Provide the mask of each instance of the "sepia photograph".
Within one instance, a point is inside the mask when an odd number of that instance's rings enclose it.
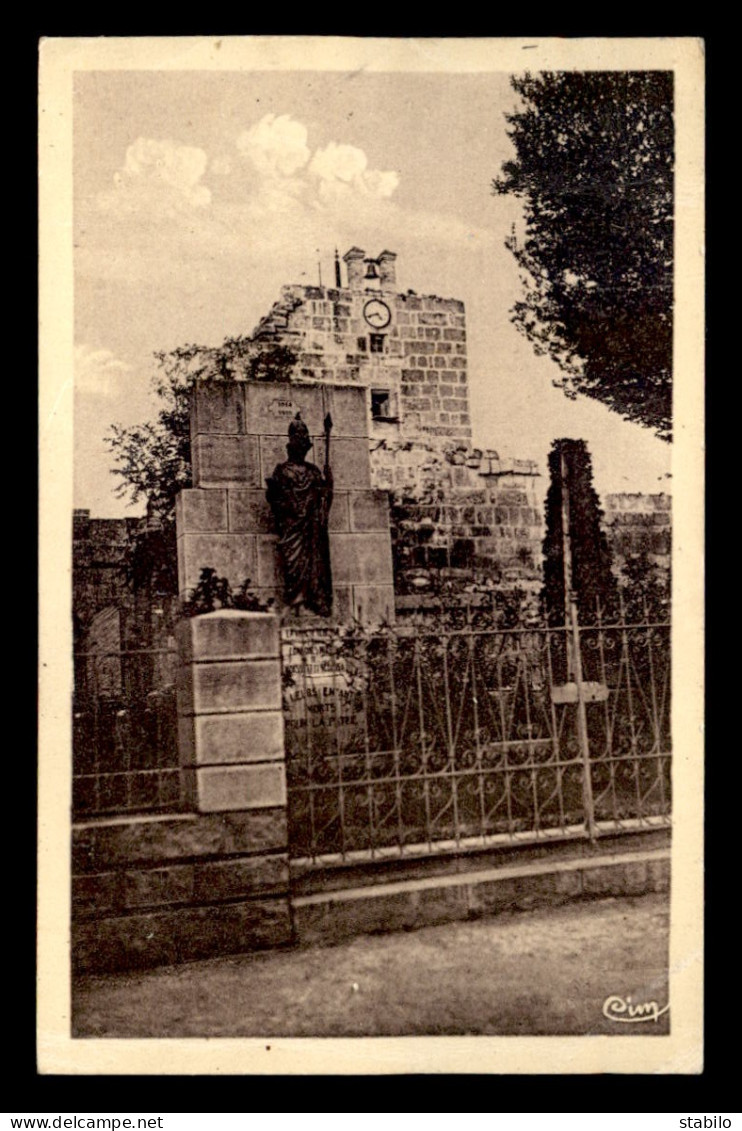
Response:
[[[286,1072],[365,1072],[701,1072],[702,1063],[703,42],[692,39],[357,39],[286,37],[48,40],[41,43],[41,598],[39,996],[39,1071],[141,1073],[197,1071],[259,1073]]]

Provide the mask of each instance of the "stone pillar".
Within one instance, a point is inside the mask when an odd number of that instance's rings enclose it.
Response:
[[[396,276],[396,262],[397,254],[384,249],[379,256],[378,260],[382,289],[396,290],[397,283]]]
[[[346,264],[347,274],[347,286],[350,288],[362,289],[364,285],[365,261],[365,252],[357,247],[353,247],[343,255],[343,259]]]
[[[286,807],[279,622],[273,614],[224,610],[182,621],[178,627],[179,668],[178,697],[180,749],[189,806],[198,813],[209,813]]]

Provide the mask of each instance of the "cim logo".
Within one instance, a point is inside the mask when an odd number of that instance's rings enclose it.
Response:
[[[609,1020],[621,1023],[638,1023],[646,1021],[658,1021],[659,1017],[669,1010],[669,1003],[660,1008],[658,1003],[653,1000],[638,1003],[634,1003],[630,996],[611,995],[603,1002],[602,1013]]]

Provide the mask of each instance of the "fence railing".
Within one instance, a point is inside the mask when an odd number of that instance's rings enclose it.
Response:
[[[579,631],[582,671],[579,691],[571,676],[569,631],[559,628],[445,630],[403,626],[377,633],[350,632],[342,636],[310,629],[285,633],[284,656],[290,843],[293,859],[329,862],[464,849],[498,843],[583,836],[596,831],[667,824],[670,810],[669,624],[648,623],[596,625]],[[585,704],[586,733],[580,737],[577,716],[579,697]]]
[[[577,692],[569,662],[569,632],[563,628],[449,629],[402,625],[379,632],[296,629],[283,633],[284,703],[291,854],[295,860],[328,861],[436,852],[668,824],[670,809],[670,628],[666,622],[595,624],[578,629],[586,729],[582,741],[577,723]],[[183,807],[175,687],[176,653],[169,648],[77,653],[73,713],[73,801],[76,815],[171,811]]]
[[[178,750],[178,724],[175,685],[176,652],[161,648],[81,652],[75,654],[75,685],[73,706],[73,811],[77,816],[145,811],[172,811],[180,808],[182,795]]]

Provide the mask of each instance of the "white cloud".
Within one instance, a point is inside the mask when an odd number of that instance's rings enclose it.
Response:
[[[337,179],[349,183],[363,174],[366,169],[368,162],[364,151],[354,146],[330,142],[325,148],[316,151],[308,171],[325,180]]]
[[[127,148],[123,167],[114,176],[114,191],[98,195],[98,204],[102,209],[125,212],[149,211],[153,213],[179,211],[186,207],[202,209],[211,204],[211,191],[201,182],[208,165],[207,154],[201,148],[180,145],[171,140],[140,137]]]
[[[76,268],[83,276],[178,290],[199,280],[206,294],[213,290],[215,277],[231,270],[249,270],[251,276],[272,277],[281,262],[289,272],[313,271],[318,247],[380,246],[409,247],[413,238],[444,250],[492,243],[490,230],[472,230],[453,214],[435,214],[398,206],[395,195],[400,179],[396,171],[370,168],[367,153],[359,146],[333,140],[311,152],[307,125],[288,115],[267,114],[237,137],[238,159],[231,159],[223,148],[210,155],[203,150],[142,137],[128,147],[115,191],[106,198],[83,201],[76,214]],[[203,180],[217,176],[219,186],[209,207],[200,206],[212,198]]]
[[[219,176],[228,176],[232,171],[232,164],[229,158],[225,156],[217,156],[211,160],[209,170],[211,174]]]
[[[318,193],[320,201],[326,204],[342,202],[352,197],[365,198],[390,198],[399,184],[398,174],[392,171],[368,170],[368,158],[363,150],[351,145],[331,142],[324,148],[316,151],[307,172],[319,179]]]
[[[391,197],[399,183],[398,175],[392,171],[369,170],[367,154],[358,146],[332,141],[312,154],[308,144],[308,129],[303,123],[287,115],[268,114],[237,138],[237,147],[259,177],[249,196],[247,206],[253,215],[264,216],[272,212],[283,214],[303,208],[314,210],[332,210],[338,206]]]
[[[126,375],[131,372],[131,365],[117,358],[109,349],[95,349],[87,344],[75,345],[74,370],[74,383],[75,393],[85,397],[108,401],[115,399],[122,392]]]
[[[371,170],[365,173],[363,180],[364,186],[371,195],[381,198],[386,198],[391,197],[399,184],[399,175],[394,171],[387,171]]]
[[[290,177],[307,164],[311,155],[307,143],[308,132],[306,126],[287,115],[268,114],[237,138],[237,148],[252,164],[260,175],[268,178],[278,176]]]

